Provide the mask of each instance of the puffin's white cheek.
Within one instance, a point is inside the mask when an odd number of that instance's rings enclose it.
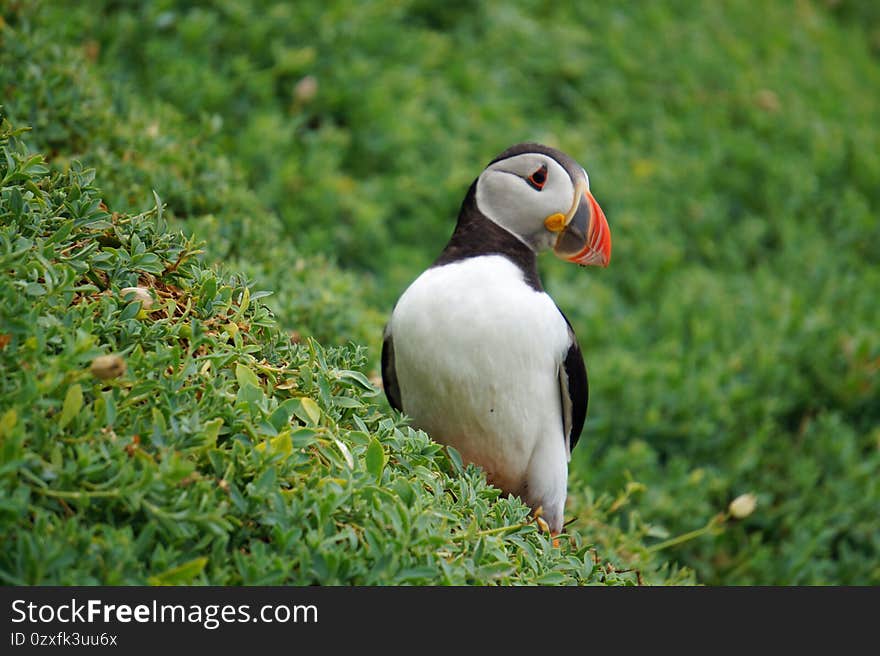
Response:
[[[526,235],[533,231],[529,224],[530,218],[540,213],[532,196],[537,195],[523,181],[514,175],[503,173],[497,173],[485,176],[478,182],[476,200],[478,209],[488,218],[497,224],[518,235]]]
[[[517,207],[521,204],[522,200],[516,192],[513,182],[520,182],[514,176],[502,174],[484,176],[478,184],[476,197],[478,209],[495,222],[500,222],[501,217],[508,217],[517,213]]]

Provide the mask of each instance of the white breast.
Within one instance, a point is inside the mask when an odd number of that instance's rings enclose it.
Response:
[[[552,443],[553,461],[566,467],[558,372],[568,347],[568,325],[548,295],[528,287],[519,268],[503,256],[481,256],[426,270],[402,295],[391,318],[396,368],[403,409],[416,425],[438,441],[455,446],[467,460],[481,465],[495,484],[511,492],[520,488],[538,443]]]

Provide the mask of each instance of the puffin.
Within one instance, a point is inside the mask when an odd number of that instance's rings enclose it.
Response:
[[[466,462],[482,467],[490,483],[527,504],[554,537],[562,531],[569,462],[584,426],[588,403],[588,377],[581,350],[570,322],[543,288],[537,266],[537,254],[550,250],[558,257],[581,266],[609,266],[612,239],[607,219],[591,192],[588,172],[572,158],[557,149],[536,143],[520,143],[507,149],[490,162],[465,193],[451,238],[430,267],[418,276],[400,296],[384,329],[381,362],[382,382],[389,404],[437,442],[454,447]]]

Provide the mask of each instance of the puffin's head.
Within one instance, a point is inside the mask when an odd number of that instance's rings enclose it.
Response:
[[[477,208],[488,218],[515,235],[537,252],[551,248],[558,257],[582,265],[607,266],[610,260],[611,248],[610,230],[605,215],[590,192],[589,178],[583,167],[562,152],[539,144],[527,143],[513,146],[494,159],[478,178],[475,191]]]

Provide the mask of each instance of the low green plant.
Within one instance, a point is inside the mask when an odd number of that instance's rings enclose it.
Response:
[[[159,190],[168,223],[205,242],[200,263],[221,262],[220,276],[240,275],[273,295],[261,299],[294,339],[365,346],[363,372],[375,380],[383,321],[399,293],[436,255],[449,235],[462,194],[489,158],[515,141],[537,139],[560,147],[583,163],[612,227],[614,250],[611,268],[581,274],[562,263],[541,262],[545,285],[575,325],[590,370],[591,408],[571,469],[569,515],[579,518],[571,526],[617,564],[661,557],[691,568],[707,584],[867,584],[880,582],[878,521],[880,456],[880,336],[878,325],[880,210],[880,132],[876,120],[880,83],[877,13],[871,2],[775,3],[756,10],[753,2],[543,3],[324,2],[320,5],[263,0],[195,4],[181,0],[79,3],[61,2],[9,3],[0,30],[0,99],[16,124],[36,126],[26,139],[54,172],[66,173],[75,159],[98,171],[110,211],[138,216]],[[741,520],[714,521],[735,497],[756,493],[756,512]]]

